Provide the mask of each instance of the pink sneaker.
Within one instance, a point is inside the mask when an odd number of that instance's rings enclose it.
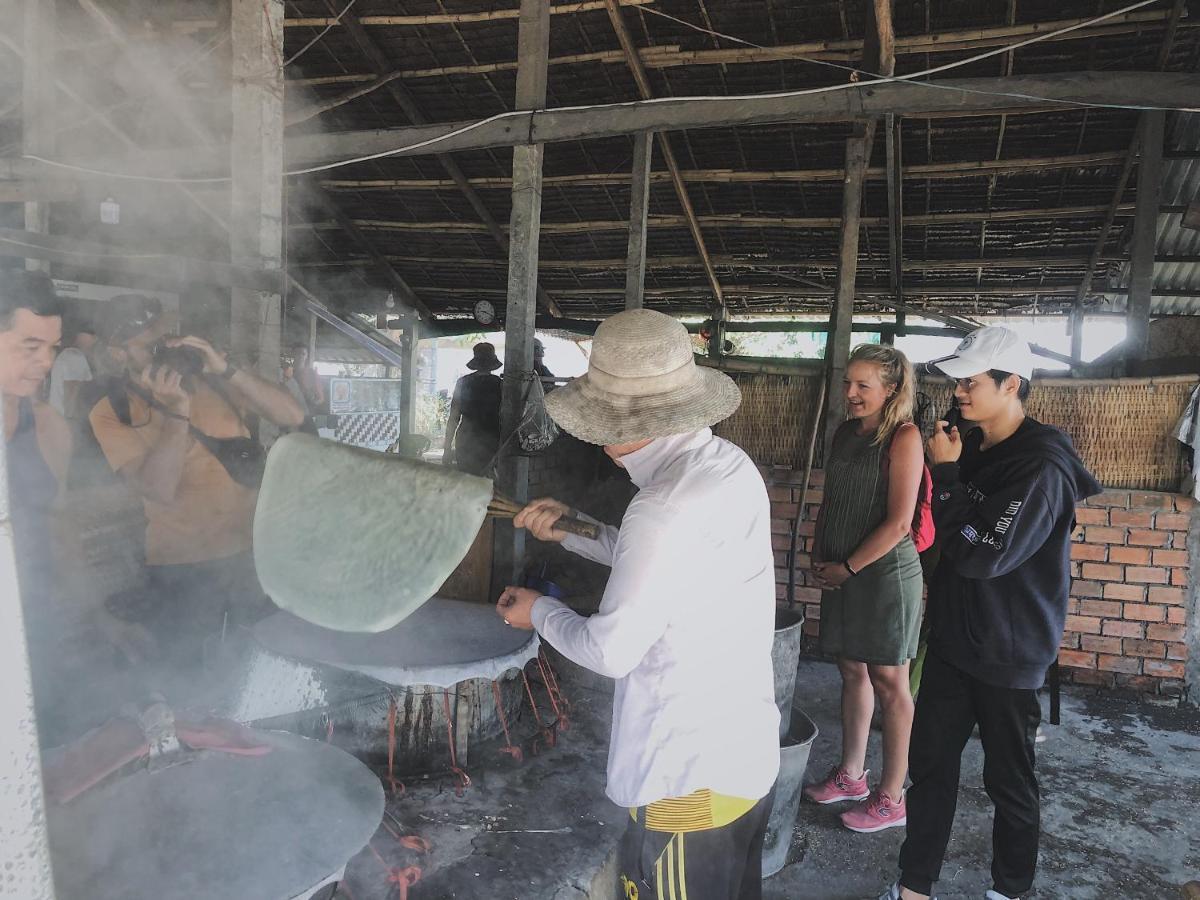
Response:
[[[823,805],[846,801],[854,801],[866,799],[870,794],[867,783],[867,774],[866,770],[858,779],[851,778],[843,767],[834,766],[824,781],[806,786],[803,791],[804,796],[817,803]]]
[[[906,824],[906,805],[903,796],[897,801],[882,791],[877,791],[870,794],[867,800],[842,814],[841,819],[845,827],[852,831],[860,833],[872,833]]]

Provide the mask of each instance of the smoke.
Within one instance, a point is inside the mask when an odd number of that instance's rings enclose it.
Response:
[[[43,154],[56,165],[23,158],[23,119],[36,111],[21,108],[27,56],[22,15],[38,1],[0,0],[0,159],[17,161],[0,174],[35,197],[51,196],[50,234],[77,242],[87,250],[51,267],[71,317],[94,322],[108,295],[141,291],[174,298],[181,314],[181,331],[205,336],[221,349],[230,347],[230,290],[154,277],[134,266],[159,254],[228,262],[231,239],[219,222],[231,220],[231,188],[227,182],[183,185],[98,174],[89,170],[181,179],[206,160],[217,166],[212,175],[227,176],[231,151],[233,59],[228,0],[57,0],[54,108],[49,119],[54,147]],[[237,616],[197,616],[183,608],[175,628],[160,615],[163,602],[146,572],[146,522],[142,499],[111,471],[85,420],[73,423],[74,452],[67,489],[50,510],[51,545],[30,551],[51,561],[47,568],[24,561],[21,586],[44,746],[69,741],[155,692],[186,708],[206,672],[181,646],[202,647],[236,623]],[[120,374],[116,359],[100,347],[92,360],[91,402],[105,399],[100,378]],[[22,203],[0,203],[0,227],[25,228]],[[0,266],[24,264],[9,244]],[[285,343],[307,343],[299,328]],[[238,598],[234,605],[257,605],[262,598]]]

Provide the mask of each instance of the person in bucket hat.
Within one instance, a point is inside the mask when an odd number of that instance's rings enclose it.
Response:
[[[488,468],[497,453],[500,443],[500,409],[502,398],[502,379],[493,373],[504,365],[497,356],[495,346],[487,341],[474,344],[472,359],[465,364],[473,372],[458,379],[454,389],[447,425],[443,459],[444,465],[454,465],[460,470],[476,475],[489,475]]]
[[[540,540],[557,542],[579,555],[612,567],[598,613],[584,618],[559,601],[525,588],[507,587],[497,609],[511,627],[532,629],[573,662],[616,681],[607,784],[608,797],[631,812],[619,859],[619,894],[627,898],[688,897],[692,900],[756,900],[760,897],[763,842],[779,763],[779,713],[775,704],[771,653],[774,631],[775,585],[768,496],[760,473],[744,451],[713,434],[710,427],[735,412],[741,399],[737,386],[723,373],[696,365],[689,335],[681,323],[661,313],[638,308],[601,322],[595,336],[587,374],[546,396],[546,409],[559,426],[584,442],[599,444],[639,489],[618,526],[602,525],[597,541],[571,536],[553,527],[569,508],[555,499],[533,500],[514,520]]]

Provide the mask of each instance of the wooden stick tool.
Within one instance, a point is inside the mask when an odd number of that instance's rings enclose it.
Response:
[[[596,541],[599,537],[599,528],[596,524],[573,517],[564,515],[556,521],[553,527],[562,531]],[[487,516],[495,518],[512,519],[523,509],[523,505],[496,493],[488,506]]]

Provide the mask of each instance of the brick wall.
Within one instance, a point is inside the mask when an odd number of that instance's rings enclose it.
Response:
[[[788,579],[787,560],[790,544],[790,530],[803,494],[803,472],[784,468],[760,468],[766,481],[771,507],[772,544],[775,558],[776,594],[779,604],[786,604]],[[813,585],[808,569],[811,562],[812,541],[817,513],[823,498],[824,472],[815,469],[811,474],[808,493],[805,499],[807,510],[798,532],[795,565],[795,603],[805,611],[806,649],[814,649],[819,630],[821,591]]]
[[[1164,493],[1110,491],[1091,499],[1078,509],[1072,556],[1073,580],[1060,662],[1077,683],[1134,688],[1141,691],[1174,694],[1182,693],[1188,649],[1185,640],[1189,578],[1187,539],[1195,502],[1189,497]]]
[[[1072,587],[1060,659],[1066,678],[1082,684],[1127,688],[1149,693],[1176,695],[1182,693],[1188,649],[1185,642],[1189,589],[1187,538],[1195,502],[1177,494],[1112,490],[1092,499],[1077,509],[1077,527],[1072,548]],[[772,505],[772,539],[775,552],[777,597],[782,604],[787,597],[789,530],[801,498],[803,473],[784,468],[763,468]],[[806,612],[805,633],[811,650],[819,633],[820,593],[808,580],[813,525],[822,498],[823,472],[814,471],[810,480],[807,513],[797,541],[795,602]]]

